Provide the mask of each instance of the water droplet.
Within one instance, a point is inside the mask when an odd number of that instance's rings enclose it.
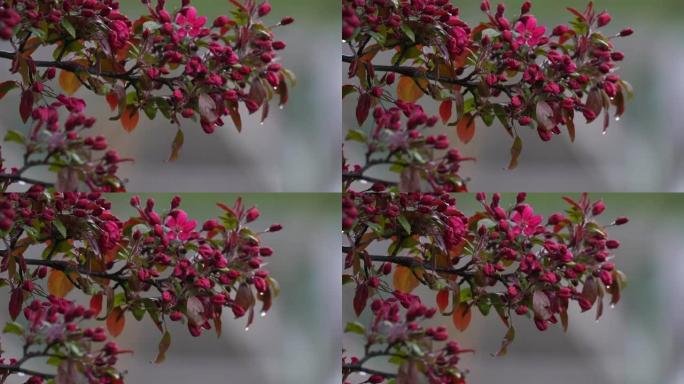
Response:
[[[613,101],[614,99],[614,97],[610,97],[610,100]]]
[[[277,91],[278,89],[278,87],[276,86],[272,88]]]
[[[263,121],[259,123],[261,124],[259,125],[262,125],[263,127],[264,123]]]
[[[249,331],[249,327],[247,327],[249,326],[245,327],[245,331]]]
[[[599,323],[599,319],[596,319],[595,322],[598,323]]]
[[[610,308],[613,308],[611,309],[615,308],[615,304],[613,303],[614,304],[610,304]]]
[[[284,105],[280,105],[279,108],[281,110],[285,109],[284,108]]]
[[[369,184],[369,182],[365,180],[360,180],[358,181],[362,184]]]
[[[615,117],[615,121],[620,121],[620,116],[616,116],[618,117]]]
[[[342,38],[342,43],[345,44],[347,43],[347,41],[343,39]]]
[[[20,180],[19,182],[18,180],[18,184],[22,186],[26,185],[27,183],[24,181]]]
[[[259,295],[262,296],[264,295],[264,292],[259,292]]]
[[[365,372],[359,372],[359,375],[362,376],[366,376],[369,375]]]
[[[266,312],[264,311],[263,310],[260,314],[261,317],[265,317],[266,316]]]
[[[607,131],[603,131],[602,134],[602,135],[606,136],[604,135],[607,135]]]

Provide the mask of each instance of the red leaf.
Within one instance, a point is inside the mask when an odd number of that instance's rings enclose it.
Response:
[[[442,120],[442,122],[446,124],[450,120],[452,113],[452,101],[450,100],[444,100],[440,105],[439,109],[439,113]]]
[[[138,109],[133,106],[127,106],[124,111],[121,117],[121,123],[124,129],[129,133],[133,131],[136,127],[139,121],[139,113]]]
[[[444,312],[448,306],[449,302],[449,290],[445,288],[439,291],[436,298],[437,305],[441,312]]]
[[[475,118],[469,112],[460,119],[457,125],[457,133],[459,138],[464,144],[468,144],[474,136],[475,132]]]
[[[112,310],[108,316],[106,321],[106,325],[109,332],[113,337],[117,337],[123,330],[125,326],[125,312],[119,307],[117,307],[112,309]]]
[[[472,318],[471,307],[465,303],[461,303],[454,312],[452,319],[455,326],[461,332],[465,331],[468,327]]]
[[[27,122],[32,112],[34,100],[34,96],[32,90],[24,90],[21,96],[20,107],[20,115],[23,122]]]
[[[96,317],[101,312],[103,301],[103,297],[102,293],[99,293],[91,297],[90,304],[90,311],[91,309]]]
[[[15,288],[12,292],[10,297],[9,306],[9,310],[10,316],[13,321],[18,317],[21,311],[23,302],[23,290],[20,288]]]
[[[16,88],[17,85],[15,81],[7,81],[0,83],[0,99],[2,99],[6,94],[6,93],[15,88]]]
[[[362,126],[368,116],[371,105],[372,100],[370,94],[364,93],[359,97],[356,109],[356,115],[357,121],[359,126]]]
[[[512,146],[510,151],[511,155],[511,159],[508,168],[510,170],[515,169],[518,165],[518,160],[522,150],[522,141],[520,137],[516,136],[513,146]]]
[[[357,286],[355,295],[353,300],[353,304],[356,315],[359,316],[363,311],[366,305],[368,297],[368,287],[365,284]]]
[[[119,98],[116,92],[112,91],[106,95],[106,100],[110,107],[111,111],[113,111],[118,107],[119,103]]]

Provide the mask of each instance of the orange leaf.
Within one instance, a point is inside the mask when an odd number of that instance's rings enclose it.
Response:
[[[450,120],[452,113],[452,101],[448,99],[443,101],[440,106],[439,111],[442,122],[446,124]]]
[[[127,106],[123,113],[121,117],[121,123],[124,129],[129,133],[133,131],[136,127],[138,123],[140,118],[138,109],[132,106]]]
[[[117,307],[112,309],[106,320],[106,325],[109,332],[113,337],[117,337],[123,330],[125,326],[125,312],[119,307]]]
[[[72,290],[74,286],[71,282],[63,272],[55,269],[51,269],[48,275],[48,292],[53,295],[59,297],[64,297]]]
[[[423,88],[427,88],[427,81],[424,79],[415,79],[411,77],[405,76],[401,76],[398,82],[397,86],[397,90],[398,98],[403,101],[413,103],[417,101],[423,94],[423,92],[420,87],[416,84],[416,80]]]
[[[468,144],[474,136],[475,132],[475,118],[469,112],[460,119],[457,125],[457,133],[459,138],[464,144]]]
[[[82,71],[80,75],[70,71],[62,70],[59,76],[59,83],[60,87],[64,90],[67,95],[73,95],[81,87],[82,83],[86,80],[86,76]],[[89,62],[83,59],[78,60],[74,60],[74,63],[80,64],[82,66],[88,66]]]
[[[117,94],[113,91],[107,94],[106,99],[106,100],[110,107],[111,111],[113,111],[118,107],[119,103],[119,99]]]
[[[449,290],[445,288],[445,289],[440,290],[437,294],[436,300],[438,307],[442,313],[443,312],[444,312],[448,306],[449,302]]]
[[[471,307],[465,303],[461,303],[454,312],[453,317],[453,322],[456,328],[457,329],[462,332],[466,330],[468,327],[472,318]]]
[[[420,284],[418,280],[414,275],[412,269],[402,266],[397,266],[394,273],[393,278],[393,285],[395,289],[401,292],[405,293],[409,293],[415,289]]]
[[[100,311],[101,312],[103,300],[103,294],[99,293],[91,297],[90,304],[90,308],[93,312],[95,316],[99,315]]]

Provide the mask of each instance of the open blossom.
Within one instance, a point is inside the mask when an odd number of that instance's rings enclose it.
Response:
[[[168,238],[174,240],[176,239],[184,241],[188,239],[191,235],[196,227],[197,223],[196,220],[189,220],[186,212],[182,210],[177,210],[171,215],[170,215],[166,221],[166,225],[170,230],[168,234]]]
[[[519,35],[516,40],[516,43],[520,45],[527,45],[531,47],[534,47],[538,45],[543,41],[543,37],[547,29],[543,26],[538,26],[536,18],[529,15],[524,21],[520,21],[516,24],[515,29]]]
[[[523,205],[521,209],[513,212],[511,220],[518,225],[514,229],[514,234],[518,236],[521,232],[528,236],[534,235],[543,218],[541,215],[534,215],[534,211],[532,207],[528,205]]]
[[[195,7],[190,6],[185,8],[179,13],[177,15],[175,21],[181,28],[178,32],[181,38],[183,38],[187,35],[191,37],[196,37],[203,33],[203,28],[207,21],[207,17],[203,16],[197,17],[197,11]]]

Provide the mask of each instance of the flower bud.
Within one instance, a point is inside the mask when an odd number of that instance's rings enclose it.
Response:
[[[253,207],[249,209],[246,214],[246,220],[248,223],[253,221],[257,219],[260,215],[260,211],[257,209]]]
[[[604,11],[598,15],[597,21],[597,25],[600,27],[601,27],[605,26],[611,22],[612,18],[606,11]]]
[[[259,6],[257,10],[259,17],[263,17],[270,13],[271,9],[272,9],[271,5],[267,2],[264,2]]]

